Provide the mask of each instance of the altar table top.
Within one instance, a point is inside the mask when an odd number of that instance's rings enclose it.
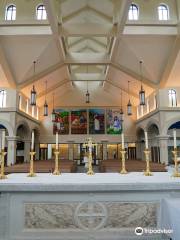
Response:
[[[84,173],[64,173],[58,176],[53,175],[48,173],[40,173],[35,177],[27,177],[27,174],[22,173],[14,174],[9,174],[7,179],[3,180],[0,180],[0,191],[64,191],[138,191],[147,191],[152,190],[156,191],[161,190],[180,190],[180,178],[176,178],[172,177],[172,173],[168,172],[157,172],[153,173],[153,176],[144,176],[143,173],[136,172],[132,172],[125,175],[123,175],[116,173],[97,173],[92,176],[90,176]]]

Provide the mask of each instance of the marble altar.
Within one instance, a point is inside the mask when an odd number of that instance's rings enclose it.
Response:
[[[161,234],[143,234],[140,236],[135,233],[135,228],[139,227],[149,229],[158,229],[161,225],[161,203],[162,199],[180,198],[180,179],[171,177],[171,173],[156,173],[151,177],[147,177],[140,173],[130,173],[126,175],[121,175],[117,173],[98,173],[93,176],[89,176],[85,174],[69,173],[56,176],[49,174],[37,174],[37,177],[31,178],[26,177],[26,174],[14,174],[8,175],[8,179],[0,181],[0,240],[74,240],[88,240],[93,239],[102,240],[117,240],[144,239],[142,240],[170,239],[166,236]]]

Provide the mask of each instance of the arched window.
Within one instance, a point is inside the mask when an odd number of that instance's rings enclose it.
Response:
[[[6,91],[4,90],[0,90],[0,108],[2,108],[6,107]]]
[[[14,5],[10,5],[8,6],[7,6],[5,14],[5,20],[16,20],[16,6]]]
[[[139,13],[138,6],[135,4],[131,4],[130,9],[129,7],[128,19],[131,20],[138,20],[138,11]]]
[[[158,16],[159,20],[168,20],[169,18],[169,11],[168,6],[164,4],[160,4],[158,7]]]
[[[176,91],[174,89],[170,89],[168,92],[169,98],[169,106],[172,107],[176,107],[177,105],[177,100]]]
[[[47,15],[46,10],[44,5],[38,5],[36,11],[36,15],[38,20],[46,20],[47,19]]]

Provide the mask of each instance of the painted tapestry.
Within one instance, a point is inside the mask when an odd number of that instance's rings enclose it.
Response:
[[[104,123],[105,117],[105,113],[104,109],[89,109],[89,133],[92,134],[104,134],[105,132],[105,121]]]
[[[55,111],[56,115],[56,119],[53,125],[53,134],[57,134],[56,133],[58,130],[58,134],[69,134],[69,111],[67,111],[63,109],[56,109]]]
[[[71,134],[87,134],[87,110],[79,109],[81,110],[77,110],[71,111]]]
[[[107,114],[106,112],[107,120],[106,118],[107,122],[107,134],[113,134],[111,135],[121,134],[122,130],[122,123],[120,119],[121,119],[120,116],[120,109],[107,109]]]

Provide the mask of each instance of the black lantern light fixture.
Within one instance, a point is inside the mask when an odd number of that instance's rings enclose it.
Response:
[[[140,63],[140,70],[141,84],[141,88],[139,92],[139,95],[140,105],[143,106],[145,105],[145,90],[143,89],[142,80],[143,77],[142,72],[142,61],[138,62]]]
[[[130,116],[132,115],[132,105],[130,99],[129,91],[129,87],[130,81],[128,81],[128,92],[129,100],[127,106],[127,115]]]
[[[51,115],[51,121],[54,122],[55,122],[56,119],[56,115],[54,107],[54,92],[53,94],[53,109]]]
[[[88,90],[87,88],[86,97],[86,103],[90,103],[90,92],[89,94]]]
[[[33,87],[31,91],[30,101],[30,105],[32,106],[36,106],[36,97],[37,95],[34,84]],[[34,77],[35,75],[35,69],[36,61],[33,62],[34,68]]]
[[[87,81],[87,85],[86,98],[86,102],[87,104],[90,103],[90,94],[88,90],[88,79]],[[88,65],[87,67],[87,74],[88,72]]]
[[[45,83],[46,90],[45,88],[45,97],[44,110],[44,116],[48,116],[48,105],[46,100],[47,90],[47,80]]]
[[[124,112],[123,113],[122,100],[122,89],[121,91],[121,103],[120,114],[120,118],[121,122],[123,122]]]

